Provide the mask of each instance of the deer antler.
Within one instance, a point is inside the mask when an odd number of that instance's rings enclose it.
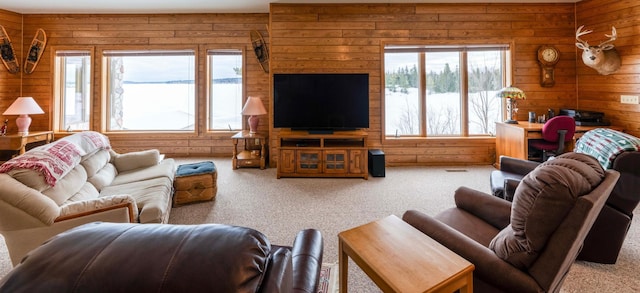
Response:
[[[610,38],[610,39],[599,44],[599,47],[603,47],[602,46],[612,42],[616,40],[617,38],[617,32],[615,28],[615,27],[612,26],[612,34],[610,35],[606,34],[604,35]]]
[[[588,30],[583,32],[582,30],[584,27],[584,25],[581,25],[576,32],[576,40],[578,41],[587,47],[588,47],[588,43],[579,37],[590,33],[594,31],[590,30]]]

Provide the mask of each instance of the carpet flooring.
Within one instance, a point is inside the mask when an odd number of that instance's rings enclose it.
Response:
[[[454,205],[453,193],[458,186],[465,186],[486,192],[489,192],[489,175],[493,166],[438,167],[387,167],[386,177],[371,177],[367,180],[359,179],[315,178],[286,178],[276,179],[276,168],[232,170],[230,158],[192,158],[188,159],[177,159],[178,164],[206,160],[214,160],[218,171],[218,192],[214,201],[204,202],[172,208],[169,223],[176,224],[218,223],[250,227],[262,232],[275,244],[290,245],[299,229],[314,228],[322,232],[324,239],[324,263],[337,263],[337,233],[393,214],[400,217],[408,209],[416,209],[432,215]],[[585,262],[575,262],[560,292],[640,292],[640,223],[636,215],[616,265],[604,265]],[[350,292],[381,292],[352,261],[349,265],[348,287]],[[4,242],[0,240],[0,277],[4,276],[11,267]]]

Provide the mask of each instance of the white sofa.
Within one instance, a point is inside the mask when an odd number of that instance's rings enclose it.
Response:
[[[119,154],[111,150],[108,137],[96,132],[81,132],[61,139],[46,145],[35,148],[7,162],[0,166],[0,233],[4,236],[13,264],[17,264],[25,254],[52,236],[76,226],[95,221],[112,222],[167,223],[170,214],[175,164],[172,159],[162,159],[157,150],[151,150]]]

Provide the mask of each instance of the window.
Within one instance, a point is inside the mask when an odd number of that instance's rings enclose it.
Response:
[[[90,129],[91,97],[91,52],[88,50],[55,50],[54,87],[54,113],[55,121],[54,125],[55,131],[81,131]]]
[[[242,130],[242,125],[243,89],[243,59],[241,50],[208,50],[209,86],[209,130]]]
[[[103,51],[106,79],[106,86],[107,106],[106,125],[107,131],[193,131],[195,127],[195,54],[193,50],[153,50],[149,51]]]
[[[507,84],[507,68],[509,57],[508,45],[492,45],[490,46],[386,46],[384,58],[385,70],[385,136],[457,136],[490,135],[495,133],[495,122],[502,119],[502,100],[495,97],[496,92]]]

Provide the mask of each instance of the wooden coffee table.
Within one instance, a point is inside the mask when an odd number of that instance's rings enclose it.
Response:
[[[393,215],[388,217],[339,233],[339,254],[340,292],[347,293],[348,261],[348,256],[370,277],[377,286],[385,292],[453,292],[459,289],[462,292],[473,292],[473,273],[474,265],[400,219]]]

